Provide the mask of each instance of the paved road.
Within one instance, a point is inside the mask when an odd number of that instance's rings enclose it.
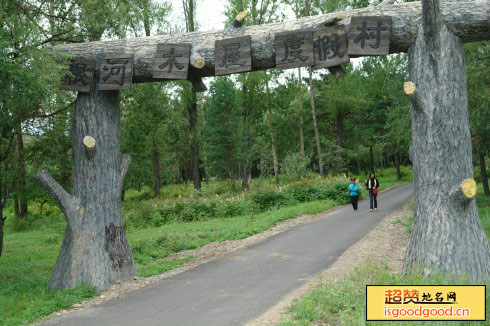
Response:
[[[353,213],[351,207],[346,206],[313,222],[299,226],[274,236],[231,257],[210,262],[118,299],[71,313],[44,323],[43,326],[207,326],[229,326],[242,325],[258,317],[272,307],[291,291],[305,283],[308,279],[329,266],[350,246],[356,242],[373,227],[384,216],[403,205],[412,197],[413,191],[412,185],[404,185],[382,193],[378,197],[380,208],[377,212],[369,213],[367,200],[361,201],[358,212]]]

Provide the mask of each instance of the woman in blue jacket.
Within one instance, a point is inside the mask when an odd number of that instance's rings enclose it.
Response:
[[[349,184],[349,188],[350,198],[354,211],[357,211],[358,209],[359,188],[359,185],[356,181],[355,177],[352,177],[351,180],[351,184]]]

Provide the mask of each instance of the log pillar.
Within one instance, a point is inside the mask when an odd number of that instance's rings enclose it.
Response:
[[[51,289],[73,287],[82,282],[103,289],[113,282],[129,279],[136,274],[131,253],[124,229],[121,208],[121,194],[124,178],[131,161],[130,155],[120,155],[119,91],[98,91],[96,84],[90,93],[79,93],[77,98],[72,131],[73,156],[72,160],[73,180],[73,193],[69,194],[44,170],[37,175],[38,180],[62,209],[67,219],[67,225],[60,253],[49,285]]]
[[[403,86],[411,102],[412,132],[411,159],[413,163],[415,194],[414,226],[405,261],[406,271],[415,268],[427,276],[438,271],[453,275],[467,275],[473,280],[481,279],[490,274],[490,246],[482,227],[474,198],[476,191],[476,185],[473,180],[472,148],[469,124],[466,81],[462,40],[444,23],[438,0],[422,0],[422,19],[415,42],[409,49],[409,62],[410,82]]]

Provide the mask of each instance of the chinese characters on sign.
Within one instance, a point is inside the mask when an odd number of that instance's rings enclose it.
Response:
[[[276,69],[286,69],[307,66],[311,66],[315,69],[331,67],[349,62],[349,56],[378,55],[388,55],[392,21],[390,16],[351,17],[349,33],[348,38],[346,28],[342,25],[329,26],[322,29],[312,30],[298,30],[276,33],[274,37],[274,47],[276,58]],[[135,74],[151,74],[156,79],[187,79],[193,76],[188,76],[191,52],[191,44],[183,43],[159,43],[157,47],[156,54],[152,63],[141,63],[141,57]],[[251,35],[218,40],[215,41],[215,76],[252,71]],[[102,58],[98,74],[99,90],[111,90],[130,89],[133,75],[133,55],[121,55]],[[93,82],[95,66],[95,60],[84,58],[71,58],[69,72],[64,78],[59,89],[83,92],[90,92]]]
[[[92,85],[95,66],[95,60],[93,59],[75,58],[70,59],[69,72],[67,75],[65,75],[60,85],[60,90],[69,90],[83,92],[90,92]]]
[[[352,17],[350,26],[348,46],[348,55],[385,55],[389,54],[389,46],[391,30],[391,25],[392,21],[390,16],[371,16],[367,17]]]
[[[174,79],[187,79],[191,50],[191,44],[179,43],[168,43],[164,44],[158,44],[157,47],[156,56],[153,63],[152,70],[153,78]]]
[[[251,70],[251,35],[240,37],[238,37],[220,40],[215,40],[215,75],[222,75],[235,73],[249,71]]]
[[[113,90],[130,89],[132,81],[132,68],[133,64],[132,60],[132,55],[122,55],[120,56],[115,56],[101,59],[100,73],[99,80],[99,90]]]
[[[283,32],[275,34],[274,48],[276,53],[276,67],[279,69],[285,69],[306,66],[310,66],[314,65],[313,44],[313,32],[308,30],[296,30],[298,31]]]
[[[313,36],[313,50],[315,63],[313,67],[314,69],[325,68],[349,62],[349,57],[347,53],[347,36],[344,26],[331,26],[321,30],[315,30]]]

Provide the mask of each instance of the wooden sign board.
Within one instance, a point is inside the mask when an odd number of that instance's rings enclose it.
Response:
[[[188,72],[191,52],[191,44],[185,43],[161,43],[157,45],[157,50],[152,67],[152,74],[153,78],[164,79],[187,79]]]
[[[348,55],[385,55],[389,54],[389,46],[391,31],[392,21],[390,16],[369,16],[365,17],[359,16],[351,17],[348,45]]]
[[[313,50],[315,62],[313,69],[325,68],[338,65],[349,62],[349,57],[347,53],[348,46],[346,30],[344,26],[330,26],[321,30],[315,30],[313,34]]]
[[[245,36],[225,39],[215,41],[215,75],[223,75],[241,72],[251,71],[251,38],[250,34]]]
[[[65,75],[60,85],[60,90],[69,90],[81,92],[90,92],[93,82],[95,66],[95,60],[86,58],[70,58],[69,73]]]
[[[275,35],[274,46],[276,57],[276,68],[281,69],[298,68],[296,67],[310,66],[314,66],[313,43],[313,32],[309,30],[295,30],[297,31],[292,31],[277,33]]]
[[[122,55],[118,56],[114,56],[108,57],[101,59],[100,69],[99,84],[99,90],[113,90],[130,89],[132,81],[133,59],[132,55]]]

